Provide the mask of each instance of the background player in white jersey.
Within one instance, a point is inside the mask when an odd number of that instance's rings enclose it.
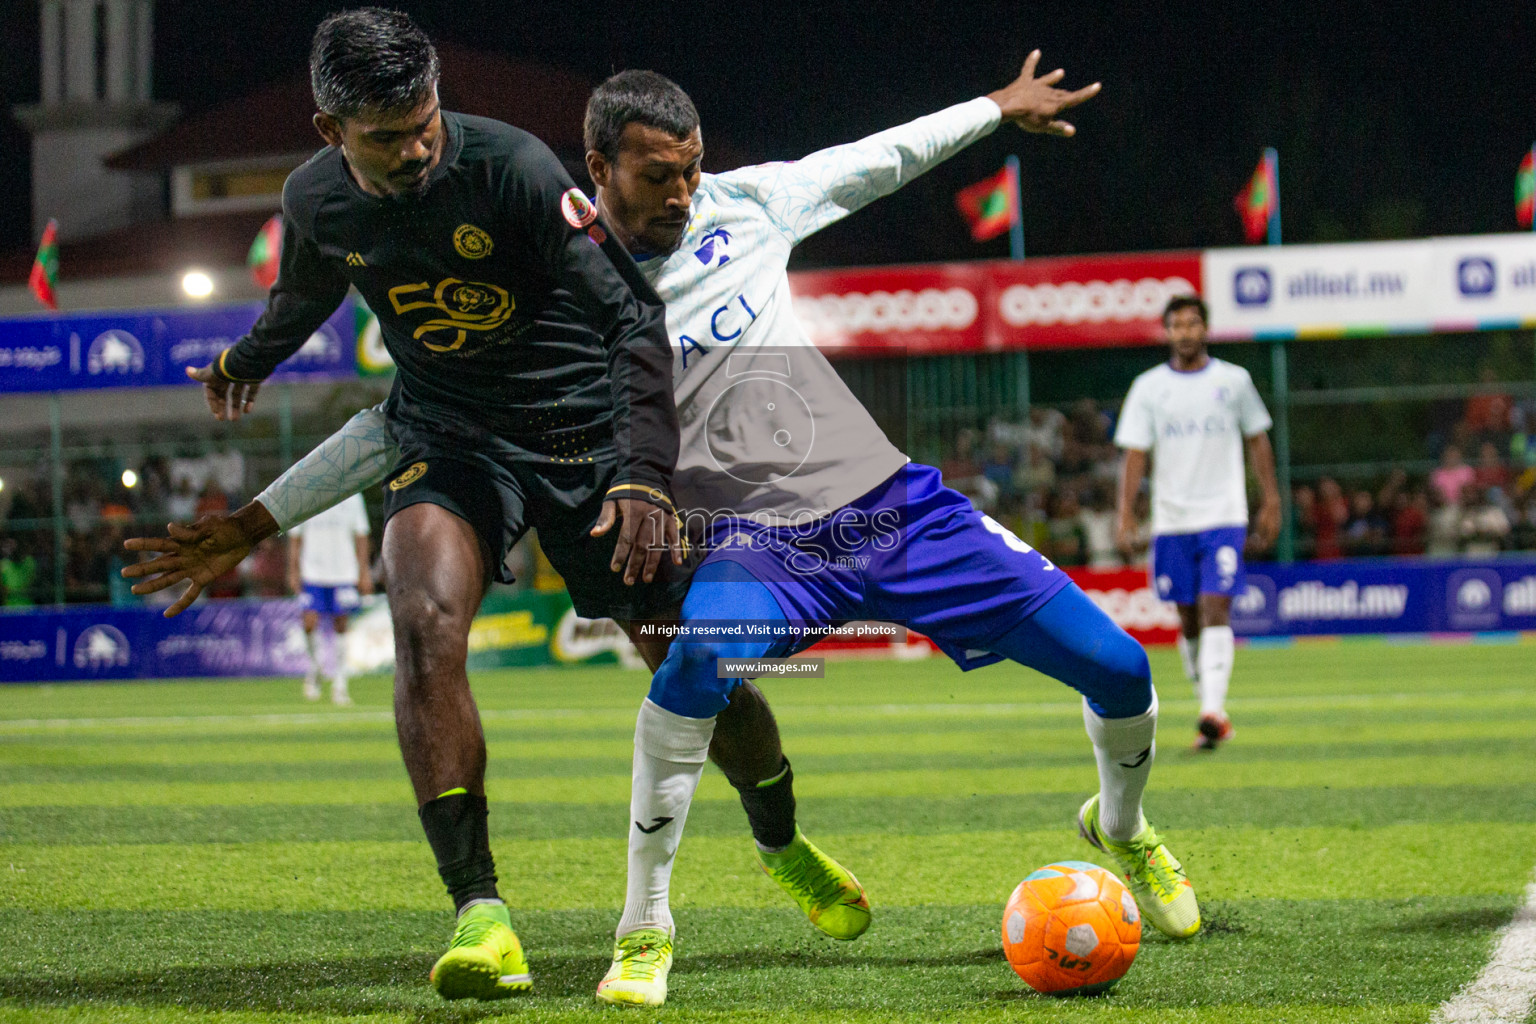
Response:
[[[1179,296],[1170,300],[1162,316],[1172,356],[1168,362],[1138,375],[1126,396],[1114,442],[1125,450],[1119,493],[1118,533],[1122,548],[1130,547],[1136,528],[1133,505],[1152,457],[1153,548],[1148,572],[1161,599],[1176,603],[1180,618],[1179,651],[1200,703],[1196,749],[1211,750],[1234,733],[1224,707],[1234,660],[1234,636],[1229,622],[1232,597],[1242,592],[1248,512],[1244,467],[1245,446],[1262,495],[1254,526],[1253,546],[1262,551],[1275,541],[1281,521],[1273,452],[1266,432],[1273,423],[1246,369],[1210,356],[1207,347],[1207,307],[1197,296]]]
[[[331,623],[331,700],[339,706],[351,705],[343,640],[351,614],[361,605],[361,597],[373,594],[369,549],[370,528],[362,495],[356,493],[340,503],[289,530],[289,588],[301,599],[303,631],[309,663],[304,682],[304,696],[309,700],[319,700],[321,664],[317,636],[322,614]]]

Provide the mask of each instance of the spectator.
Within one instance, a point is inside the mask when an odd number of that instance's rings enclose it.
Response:
[[[1466,434],[1474,438],[1486,439],[1501,438],[1510,430],[1512,412],[1515,406],[1512,396],[1500,386],[1497,374],[1492,366],[1484,365],[1479,373],[1483,390],[1469,398],[1462,421]]]
[[[999,443],[992,446],[990,456],[982,468],[982,474],[993,486],[1001,501],[1006,504],[1014,498],[1015,452],[1007,446]]]
[[[1430,506],[1426,539],[1426,554],[1431,557],[1453,557],[1459,550],[1459,532],[1461,512],[1459,501],[1446,501],[1438,489],[1432,487],[1429,492]]]
[[[1465,463],[1460,448],[1453,444],[1447,446],[1442,453],[1440,464],[1431,474],[1430,480],[1442,503],[1448,506],[1458,505],[1465,487],[1474,482],[1476,471]]]
[[[1021,494],[1032,497],[1045,495],[1056,486],[1056,468],[1042,450],[1031,446],[1027,448],[1024,463],[1015,475],[1014,481],[1016,490]]]
[[[166,503],[166,511],[171,521],[182,523],[190,523],[197,516],[198,495],[189,478],[183,477],[176,481]]]
[[[24,608],[33,606],[38,569],[36,560],[30,553],[23,551],[17,538],[7,536],[0,540],[0,600],[6,608]]]
[[[1055,496],[1055,510],[1048,520],[1049,556],[1059,567],[1080,567],[1086,563],[1087,541],[1079,516],[1080,509],[1076,494],[1069,489]]]
[[[229,499],[226,493],[221,489],[216,481],[210,477],[205,483],[196,503],[195,516],[200,518],[205,515],[217,512],[227,512],[229,508]]]
[[[1386,524],[1377,511],[1373,497],[1368,490],[1360,489],[1351,494],[1349,515],[1343,526],[1340,543],[1344,553],[1353,557],[1367,557],[1383,554],[1386,550]]]
[[[1063,445],[1063,430],[1066,419],[1062,413],[1047,406],[1031,406],[1026,434],[1028,448],[1041,452],[1052,463],[1060,459]]]
[[[1095,487],[1089,493],[1088,501],[1079,514],[1079,520],[1085,540],[1088,565],[1096,569],[1117,569],[1123,567],[1124,561],[1116,546],[1115,533],[1115,517],[1112,497],[1104,487]]]
[[[957,435],[953,454],[941,464],[941,474],[946,484],[959,490],[964,490],[964,484],[974,478],[982,475],[981,465],[974,456],[974,450],[976,439],[976,431],[969,429],[963,429]]]
[[[1407,556],[1425,554],[1429,520],[1429,503],[1427,494],[1422,489],[1412,491],[1400,490],[1395,493],[1390,513],[1390,550],[1393,554]]]
[[[1493,442],[1485,441],[1480,446],[1477,465],[1474,470],[1473,482],[1480,490],[1492,487],[1503,489],[1510,485],[1510,471],[1500,457],[1498,448]]]
[[[1478,489],[1475,485],[1469,485],[1464,495],[1458,530],[1462,553],[1482,557],[1496,555],[1507,541],[1512,530],[1512,525],[1499,500],[1495,488]]]
[[[1312,532],[1315,544],[1314,551],[1315,557],[1321,560],[1336,559],[1342,555],[1339,532],[1349,518],[1350,508],[1338,483],[1331,478],[1325,477],[1319,481],[1312,522]]]
[[[1302,559],[1309,559],[1315,555],[1316,547],[1315,525],[1316,515],[1316,492],[1309,485],[1301,484],[1293,488],[1293,526],[1295,534],[1295,555]]]

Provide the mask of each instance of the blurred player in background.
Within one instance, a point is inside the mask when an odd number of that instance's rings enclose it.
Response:
[[[300,597],[306,649],[309,660],[303,691],[305,698],[314,702],[322,697],[319,681],[322,660],[318,651],[317,631],[323,614],[330,622],[332,637],[330,646],[332,702],[339,706],[351,705],[344,640],[350,616],[360,607],[361,597],[373,594],[369,547],[370,531],[365,504],[360,493],[353,496],[289,530],[288,577],[290,590]]]
[[[1158,596],[1177,605],[1181,626],[1177,647],[1200,704],[1195,748],[1212,751],[1235,732],[1224,708],[1236,650],[1230,615],[1232,598],[1242,592],[1249,515],[1244,466],[1244,448],[1262,494],[1252,537],[1254,549],[1265,550],[1276,540],[1280,524],[1280,503],[1273,452],[1266,432],[1273,423],[1246,369],[1210,356],[1207,349],[1208,313],[1203,300],[1181,295],[1168,302],[1162,317],[1171,351],[1170,361],[1138,375],[1126,396],[1114,442],[1125,451],[1119,492],[1118,539],[1123,551],[1133,547],[1137,528],[1135,507],[1150,455],[1152,462],[1153,545],[1149,571]]]

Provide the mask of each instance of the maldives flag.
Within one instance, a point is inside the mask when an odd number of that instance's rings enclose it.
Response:
[[[263,289],[270,289],[277,279],[282,245],[282,214],[274,214],[260,229],[248,253],[247,262],[254,281]]]
[[[1256,243],[1264,238],[1278,198],[1278,185],[1276,168],[1270,152],[1266,149],[1249,182],[1237,196],[1234,205],[1243,224],[1245,237],[1249,243]]]
[[[1006,166],[997,173],[958,192],[955,198],[957,207],[968,222],[973,240],[983,242],[999,236],[1008,230],[1020,214],[1018,202],[1018,184],[1011,169]]]
[[[54,290],[58,269],[57,224],[56,220],[50,219],[45,227],[37,254],[29,275],[28,285],[31,292],[41,304],[54,311],[59,309]]]
[[[1533,227],[1533,214],[1536,214],[1536,148],[1527,151],[1520,164],[1517,173],[1515,194],[1517,223],[1523,228],[1529,229]]]

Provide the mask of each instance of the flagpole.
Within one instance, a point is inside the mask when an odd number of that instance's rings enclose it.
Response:
[[[1271,200],[1271,208],[1268,220],[1268,244],[1274,246],[1281,245],[1281,225],[1280,192],[1278,174],[1278,153],[1274,147],[1266,147],[1263,152],[1268,165],[1271,179],[1270,183],[1272,195]]]
[[[1533,142],[1530,152],[1533,168],[1533,175],[1536,175],[1536,142]],[[1531,231],[1536,232],[1536,214],[1533,214],[1531,226]]]
[[[1016,155],[1009,155],[1004,162],[1009,174],[1013,209],[1010,224],[1010,252],[1012,260],[1025,260],[1025,254],[1022,215],[1022,192],[1020,162]]]

